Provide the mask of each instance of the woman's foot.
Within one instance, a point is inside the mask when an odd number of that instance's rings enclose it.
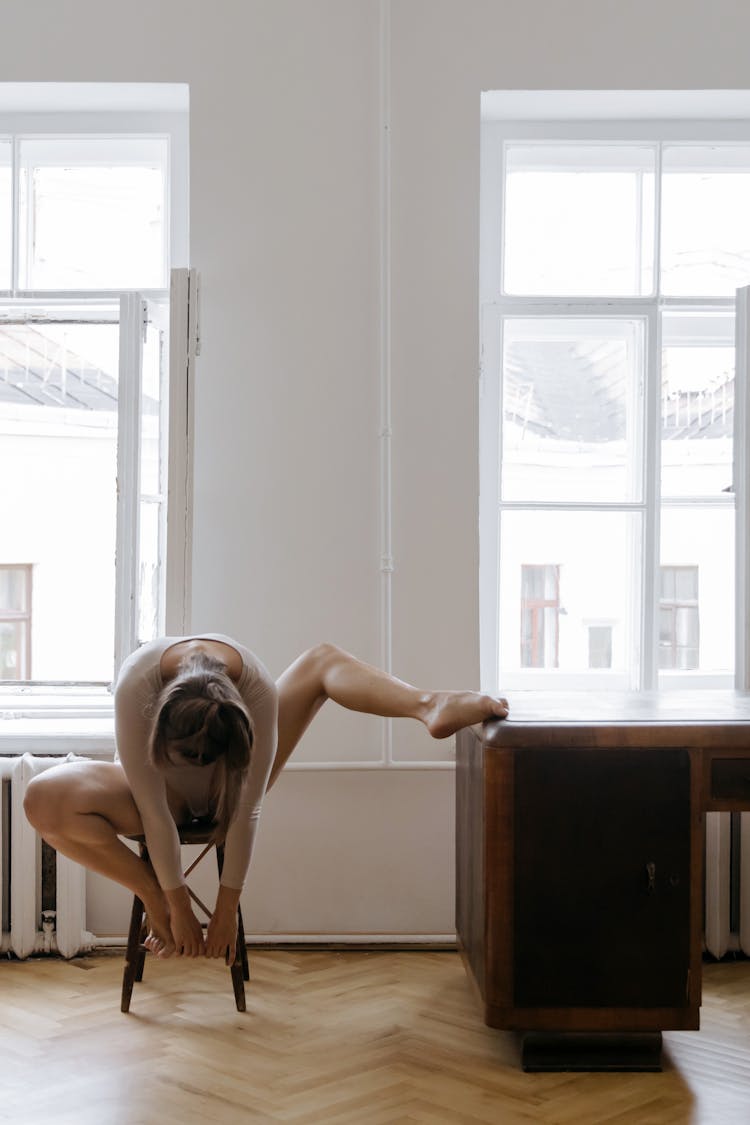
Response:
[[[151,952],[162,958],[168,957],[176,951],[171,931],[169,912],[165,899],[156,897],[144,905],[148,932],[143,944]]]
[[[439,739],[448,737],[460,729],[493,718],[501,719],[507,717],[509,708],[507,700],[469,691],[439,691],[430,694],[423,722],[432,736]]]

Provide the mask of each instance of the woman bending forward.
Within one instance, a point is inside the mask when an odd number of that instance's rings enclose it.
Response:
[[[468,725],[508,714],[507,701],[472,692],[422,691],[360,661],[333,645],[323,644],[300,656],[274,684],[262,663],[248,649],[225,635],[208,634],[194,637],[164,637],[142,646],[124,662],[114,693],[116,756],[114,763],[87,761],[61,764],[31,780],[24,805],[28,819],[50,845],[73,860],[124,885],[143,901],[150,929],[145,944],[155,954],[232,958],[236,942],[237,906],[251,857],[263,796],[279,774],[313,717],[328,698],[352,710],[391,717],[418,718],[435,738],[443,738]],[[214,911],[205,934],[193,911],[182,873],[177,825],[203,817],[213,821],[215,839],[225,842],[225,860]],[[146,864],[118,837],[145,834],[151,865]]]

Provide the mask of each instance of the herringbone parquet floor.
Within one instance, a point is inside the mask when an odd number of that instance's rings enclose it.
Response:
[[[214,962],[147,961],[144,981],[136,985],[130,1015],[119,1013],[122,956],[99,954],[74,960],[46,959],[0,963],[0,1120],[17,1125],[239,1125],[245,1122],[296,1125],[529,1125],[747,1125],[750,1121],[750,961],[705,966],[701,1032],[665,1033],[665,1071],[660,1074],[525,1074],[519,1069],[514,1036],[486,1028],[458,955],[438,952],[252,951],[247,1014],[236,1013],[226,968]]]

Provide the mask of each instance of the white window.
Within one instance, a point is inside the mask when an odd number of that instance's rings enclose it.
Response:
[[[28,565],[16,565],[0,563],[0,679],[20,681],[30,678],[31,660],[32,582],[32,567]]]
[[[670,106],[670,121],[627,120],[622,112],[591,121],[582,110],[569,120],[492,120],[485,101],[482,135],[481,262],[481,625],[483,678],[487,688],[584,688],[593,682],[613,688],[733,685],[735,667],[735,517],[734,467],[736,444],[745,449],[744,420],[735,411],[735,290],[750,283],[750,121],[681,120]],[[556,563],[555,657],[537,658],[527,593],[528,575],[550,555]]]
[[[42,116],[17,110],[0,115],[0,471],[4,485],[0,495],[0,572],[8,606],[0,605],[5,680],[109,686],[122,659],[140,643],[166,630],[168,534],[172,535],[172,555],[184,553],[186,489],[184,471],[170,492],[183,510],[168,526],[166,505],[169,458],[186,457],[185,445],[169,450],[170,413],[183,425],[187,407],[185,382],[169,387],[169,355],[187,349],[187,337],[170,340],[170,301],[187,301],[186,112],[133,111],[133,107],[94,113],[62,112]],[[173,606],[185,605],[177,567],[169,591]],[[19,602],[21,586],[29,591],[25,609]],[[172,308],[173,325],[187,320]],[[33,577],[33,617],[29,605]],[[171,626],[181,624],[173,611]]]

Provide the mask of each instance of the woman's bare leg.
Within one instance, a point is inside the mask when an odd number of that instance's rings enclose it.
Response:
[[[508,701],[469,691],[423,691],[359,660],[335,645],[322,644],[301,655],[277,680],[279,703],[279,727],[278,748],[269,783],[270,788],[310,723],[326,700],[330,699],[349,709],[389,717],[406,717],[420,720],[435,738],[447,737],[463,727],[494,717],[503,718],[508,714]]]
[[[38,775],[28,785],[24,803],[27,818],[45,840],[58,851],[91,870],[108,877],[126,887],[143,901],[151,931],[146,943],[152,951],[168,957],[174,950],[166,901],[152,869],[118,837],[142,834],[142,822],[121,766],[116,763],[92,762],[63,763]]]

